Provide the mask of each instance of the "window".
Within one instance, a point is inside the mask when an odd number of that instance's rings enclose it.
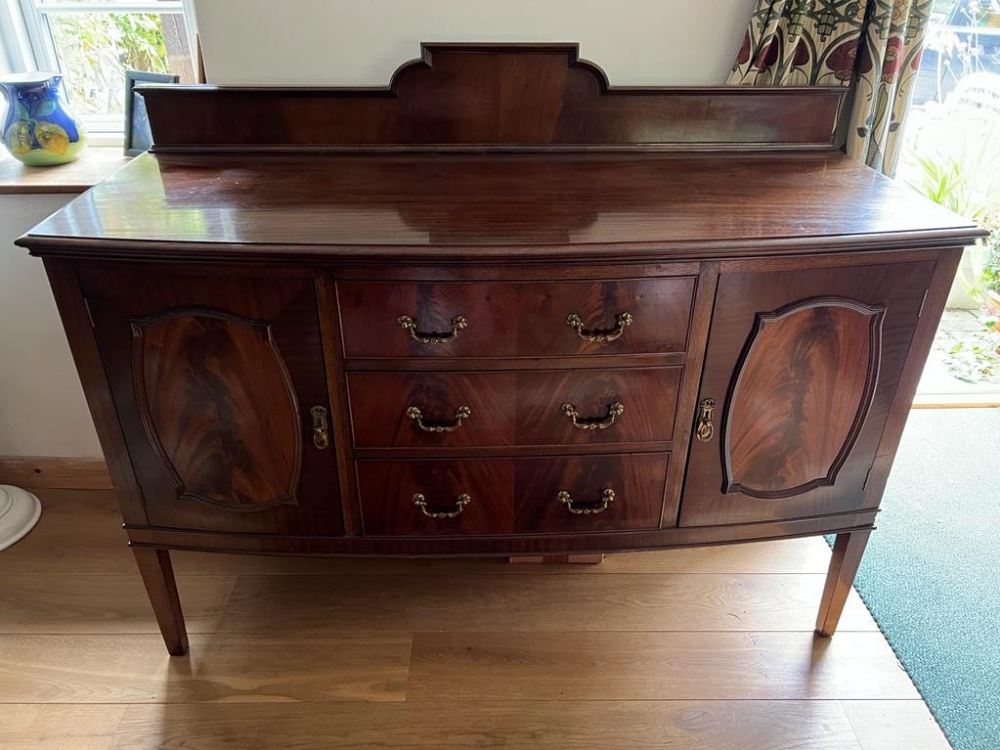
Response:
[[[192,14],[188,0],[19,0],[19,8],[10,9],[12,18],[19,12],[27,47],[19,64],[14,60],[13,68],[61,71],[72,108],[94,132],[121,132],[123,125],[125,94],[125,71],[129,69],[178,74],[183,82],[194,82]]]

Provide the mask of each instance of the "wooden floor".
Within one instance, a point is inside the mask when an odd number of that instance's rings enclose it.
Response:
[[[814,639],[812,629],[830,551],[821,539],[613,556],[599,566],[511,565],[498,561],[351,561],[174,554],[192,645],[190,656],[170,659],[164,650],[108,492],[39,491],[46,510],[36,531],[0,556],[0,748],[8,750],[85,750],[167,748],[202,750],[421,748],[522,748],[534,750],[705,749],[778,750],[936,750],[950,747],[855,593],[834,639]]]

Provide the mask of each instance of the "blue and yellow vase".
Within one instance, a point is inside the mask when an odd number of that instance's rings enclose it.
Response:
[[[4,145],[15,158],[29,166],[47,166],[67,163],[77,159],[86,142],[86,131],[67,105],[61,75],[50,73],[31,73],[0,77],[0,86],[6,95],[8,106],[1,133]]]

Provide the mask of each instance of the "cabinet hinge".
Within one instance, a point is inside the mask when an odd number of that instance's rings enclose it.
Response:
[[[96,328],[93,317],[89,302],[85,297],[84,302],[90,324],[92,328]]]
[[[925,289],[918,313],[918,319],[922,316],[928,295],[930,289]]]

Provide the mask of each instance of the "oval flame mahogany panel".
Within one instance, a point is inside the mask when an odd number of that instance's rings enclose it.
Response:
[[[216,311],[187,309],[172,311],[133,323],[135,391],[145,430],[163,464],[173,478],[179,498],[197,500],[236,511],[263,510],[284,503],[293,503],[301,465],[301,425],[298,406],[287,369],[266,324]]]
[[[759,314],[737,369],[725,420],[723,452],[725,493],[739,492],[760,499],[779,499],[793,496],[822,485],[832,485],[859,433],[872,402],[876,386],[881,349],[881,325],[885,309],[841,298],[819,298],[794,303],[773,313]]]

